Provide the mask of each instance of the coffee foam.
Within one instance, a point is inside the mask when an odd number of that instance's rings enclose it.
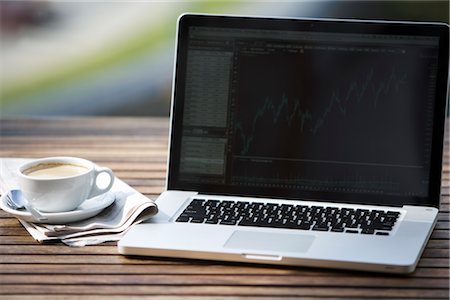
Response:
[[[41,163],[31,167],[23,171],[23,175],[24,174],[31,177],[49,179],[69,177],[73,176],[80,175],[87,172],[88,168],[78,165],[66,163],[54,162],[50,162],[48,163]]]

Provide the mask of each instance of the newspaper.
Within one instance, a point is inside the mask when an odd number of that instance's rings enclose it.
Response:
[[[108,241],[116,241],[120,239],[132,225],[142,222],[146,220],[157,213],[158,209],[154,202],[138,192],[121,180],[116,177],[110,192],[114,194],[115,199],[114,202],[103,210],[97,215],[87,219],[68,224],[53,224],[35,223],[18,218],[21,223],[24,227],[38,242],[61,241],[65,244],[71,246],[82,246],[99,244]],[[2,195],[10,190],[18,187],[16,171],[19,165],[27,161],[27,159],[5,158],[0,158],[0,192]]]

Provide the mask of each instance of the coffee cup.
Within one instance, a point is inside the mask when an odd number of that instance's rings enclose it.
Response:
[[[44,212],[62,212],[74,210],[86,200],[105,193],[110,190],[114,182],[114,174],[109,168],[99,167],[92,162],[81,158],[71,157],[50,157],[35,160],[22,164],[18,170],[18,182],[24,196],[33,207]],[[98,184],[99,175],[105,173],[109,176],[109,184],[105,187],[99,187]]]

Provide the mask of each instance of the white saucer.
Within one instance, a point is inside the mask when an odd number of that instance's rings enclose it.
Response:
[[[114,193],[110,192],[86,200],[77,208],[71,211],[55,213],[41,212],[42,215],[48,219],[44,221],[37,221],[28,211],[23,209],[17,210],[12,208],[7,204],[6,197],[7,193],[5,193],[1,196],[0,203],[0,208],[18,218],[29,222],[36,223],[61,224],[66,224],[86,219],[94,216],[113,203],[115,199]]]

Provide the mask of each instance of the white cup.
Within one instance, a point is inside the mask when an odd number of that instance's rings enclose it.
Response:
[[[86,200],[105,193],[110,190],[114,182],[114,173],[108,168],[97,167],[93,162],[84,159],[73,157],[50,157],[34,160],[26,163],[20,166],[18,170],[18,182],[24,196],[33,207],[44,212],[63,212],[73,210]],[[98,176],[102,173],[106,173],[110,176],[109,184],[104,188],[98,187],[97,182]]]

